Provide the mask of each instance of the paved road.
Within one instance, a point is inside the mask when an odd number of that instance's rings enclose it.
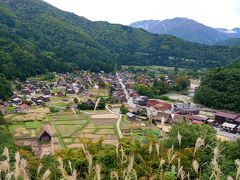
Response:
[[[128,91],[126,89],[125,85],[123,83],[121,78],[120,78],[118,73],[116,73],[116,75],[120,84],[121,85],[125,95],[128,102],[127,102],[130,107],[134,109],[136,106],[133,102],[133,100],[129,95]]]
[[[233,141],[234,141],[239,138],[240,138],[240,135],[239,134],[235,134],[224,131],[223,131],[219,128],[215,128],[216,132],[217,130],[217,135],[220,135],[228,138]]]

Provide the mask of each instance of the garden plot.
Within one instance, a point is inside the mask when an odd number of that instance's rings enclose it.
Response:
[[[109,111],[103,110],[94,110],[96,111],[92,110],[85,110],[82,112],[85,112],[91,115],[94,115],[105,114],[109,113]]]
[[[74,114],[73,112],[64,112],[62,111],[58,113],[53,113],[48,115],[48,121],[54,124],[54,126],[56,129],[58,138],[62,145],[66,147],[79,147],[80,143],[79,138],[85,138],[93,140],[95,142],[102,138],[104,139],[104,143],[110,143],[114,144],[118,138],[115,134],[115,127],[116,121],[119,117],[118,115],[106,113],[104,110],[104,114],[98,114],[90,115],[82,113],[78,114]],[[98,111],[95,112],[98,113]]]
[[[95,134],[100,135],[110,135],[114,134],[114,129],[97,129],[97,131],[95,131]]]
[[[88,119],[90,117],[87,115],[82,113],[80,114],[75,114],[71,111],[67,112],[63,112],[52,114],[51,114],[47,117],[51,120],[58,121],[64,121],[68,122],[73,121],[77,121],[81,122],[80,121]]]
[[[103,139],[103,143],[109,144],[113,144],[116,143],[117,139],[117,136],[115,135],[115,131],[114,127],[117,119],[118,119],[119,116],[114,114],[96,114],[91,116],[91,122],[81,130],[73,134],[73,138],[75,139],[74,145],[72,146],[74,146],[79,142],[75,140],[77,139],[83,138],[90,139],[95,142],[99,141],[99,139]]]
[[[66,146],[69,148],[79,148],[83,146],[80,144],[70,144]]]
[[[48,117],[49,121],[53,123],[55,128],[56,128],[57,134],[59,141],[63,147],[67,147],[68,144],[72,144],[74,142],[74,138],[72,138],[73,134],[80,131],[82,129],[88,124],[90,120],[88,115],[82,113],[78,114],[76,114],[71,111],[65,111],[67,112],[62,112],[51,114],[50,113]]]
[[[36,134],[37,134],[35,130],[31,129],[27,129],[24,127],[17,127],[14,132],[14,138],[17,139],[23,139],[32,138],[36,138]]]
[[[92,115],[91,118],[94,123],[98,125],[112,125],[119,116],[114,114],[101,114],[97,115]]]
[[[56,128],[57,126],[57,130],[61,135],[63,137],[71,137],[72,135],[73,134],[78,131],[84,126],[80,125],[57,125]]]
[[[18,122],[13,124],[9,124],[8,128],[9,130],[13,135],[15,139],[31,139],[36,138],[43,123],[40,121],[33,121],[29,122]],[[54,135],[54,131],[53,130],[52,135]]]
[[[48,104],[46,105],[53,106],[58,106],[64,108],[69,104],[69,101],[67,97],[61,97],[51,96],[50,101],[46,103]]]
[[[39,121],[32,121],[30,122],[25,122],[25,127],[28,129],[36,129],[38,131],[40,128],[42,123]]]
[[[48,112],[49,114],[49,108],[37,107],[38,108],[33,108],[26,111],[26,113],[20,114],[8,115],[4,118],[6,118],[8,122],[19,121],[27,121],[42,120],[46,118],[47,114]]]

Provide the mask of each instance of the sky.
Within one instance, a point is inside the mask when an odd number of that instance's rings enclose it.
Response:
[[[197,21],[209,26],[217,28],[224,28],[231,29],[236,27],[240,27],[240,0],[44,0],[47,2],[63,10],[67,11],[72,12],[80,16],[83,16],[91,20],[96,21],[100,20],[103,21],[107,21],[111,23],[117,23],[121,24],[128,25],[133,22],[141,20],[147,20],[151,19],[158,20],[170,19],[176,17],[186,17]]]

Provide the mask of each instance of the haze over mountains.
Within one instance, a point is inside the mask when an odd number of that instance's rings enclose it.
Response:
[[[47,71],[68,72],[74,69],[82,69],[94,71],[104,70],[106,72],[112,72],[121,65],[157,65],[181,67],[204,68],[221,66],[233,61],[240,56],[240,48],[235,48],[215,46],[209,46],[188,42],[172,36],[153,34],[143,30],[121,25],[104,22],[93,22],[83,17],[80,17],[72,13],[62,11],[41,0],[0,0],[0,73],[4,74],[8,79],[13,79],[18,78],[23,79],[30,76],[43,73]]]
[[[212,28],[188,18],[175,18],[173,19],[168,19],[160,21],[161,20],[145,20],[132,23],[130,26],[136,28],[140,28],[152,33],[157,34],[166,34],[175,36],[191,42],[195,42],[199,43],[212,45],[225,40],[232,38],[240,38],[240,28],[235,28],[231,30],[229,30],[222,28]]]

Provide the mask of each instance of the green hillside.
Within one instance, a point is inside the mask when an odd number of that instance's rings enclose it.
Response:
[[[240,59],[232,64],[223,68],[217,68],[213,69],[207,73],[206,77],[203,80],[200,87],[197,90],[194,99],[196,103],[199,103],[209,107],[220,109],[224,109],[233,111],[240,112],[240,93],[239,95],[240,89]]]
[[[206,46],[187,42],[171,36],[163,35],[154,35],[142,30],[105,22],[93,22],[86,19],[70,13],[62,11],[48,4],[41,0],[0,0],[0,73],[2,73],[9,79],[13,79],[17,77],[23,79],[29,76],[51,71],[65,72],[74,69],[85,69],[95,71],[103,70],[107,72],[113,71],[120,65],[158,65],[184,67],[193,67],[197,68],[204,67],[213,67],[225,65],[240,56],[240,48],[233,48],[217,46]]]

